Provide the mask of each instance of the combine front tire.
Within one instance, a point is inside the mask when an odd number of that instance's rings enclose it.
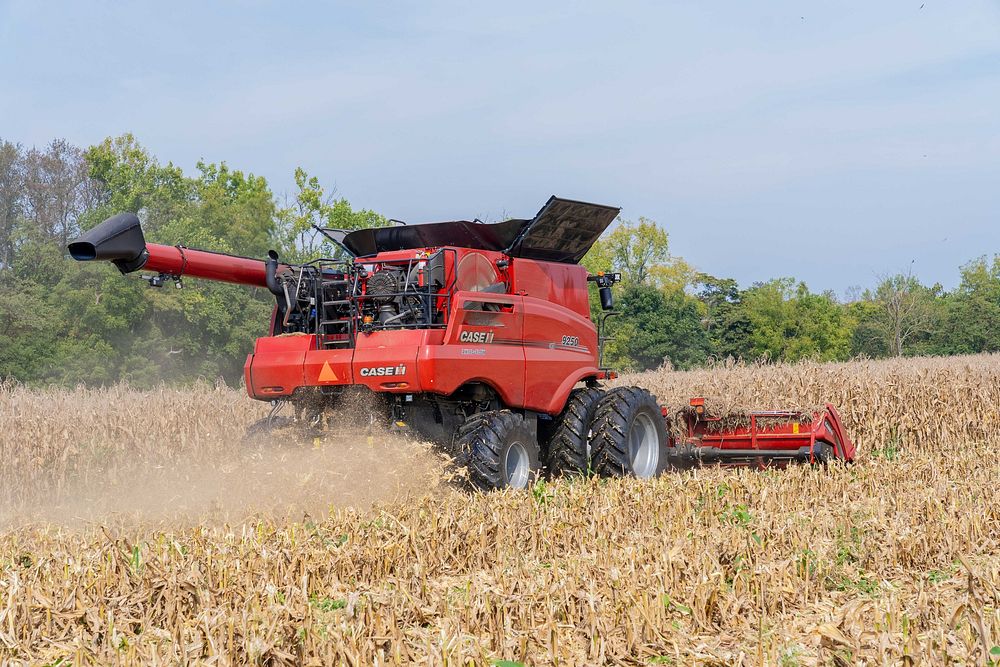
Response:
[[[468,457],[470,480],[474,486],[484,491],[506,488],[525,489],[533,483],[540,471],[538,440],[522,416],[507,410],[481,412],[470,417],[459,431],[456,447]]]
[[[661,410],[655,398],[649,391],[636,387],[619,387],[608,392],[598,406],[592,428],[591,453],[593,470],[602,476],[622,476],[629,475],[641,478],[655,477],[668,466],[668,445],[666,428]]]
[[[599,404],[605,392],[597,388],[580,388],[572,392],[562,413],[552,422],[547,450],[547,463],[552,476],[586,474],[590,467],[590,442],[591,426]]]

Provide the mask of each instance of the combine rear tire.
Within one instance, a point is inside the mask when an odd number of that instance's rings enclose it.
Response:
[[[591,453],[593,470],[602,476],[622,476],[629,475],[641,478],[651,478],[661,473],[668,465],[668,445],[666,428],[661,410],[655,398],[649,391],[636,387],[619,387],[608,392],[598,406],[592,428]]]
[[[572,392],[563,411],[552,423],[549,430],[547,453],[547,462],[550,474],[554,476],[565,475],[585,475],[590,467],[590,437],[592,424],[599,403],[604,395],[603,390],[596,388],[580,388]]]
[[[506,488],[525,489],[532,485],[540,472],[539,449],[537,439],[523,417],[508,410],[481,412],[469,418],[459,431],[456,447],[468,457],[470,480],[475,487],[484,491]]]

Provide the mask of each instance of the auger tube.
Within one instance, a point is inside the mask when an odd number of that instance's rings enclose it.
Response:
[[[146,243],[138,217],[132,213],[122,213],[107,219],[69,244],[68,249],[73,259],[80,261],[104,260],[113,262],[121,273],[125,274],[141,270],[156,272],[175,277],[187,276],[224,282],[270,288],[269,274],[272,278],[278,269],[276,253],[269,273],[267,264],[263,260],[177,246]]]

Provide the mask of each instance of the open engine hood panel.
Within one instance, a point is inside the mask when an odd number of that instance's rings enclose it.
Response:
[[[620,212],[619,208],[559,198],[552,196],[533,219],[526,224],[519,235],[507,250],[508,254],[515,257],[566,263],[578,263]]]
[[[477,249],[505,252],[514,257],[569,263],[578,263],[618,214],[618,208],[558,198],[553,195],[532,220],[512,219],[500,223],[488,224],[466,221],[454,221],[358,230],[346,234],[340,242],[354,255],[360,257],[370,256],[381,252],[448,245]]]
[[[356,256],[361,257],[373,255],[381,252],[448,245],[485,250],[502,250],[509,246],[517,236],[526,220],[508,220],[497,224],[486,224],[468,221],[454,221],[356,230],[343,237],[342,244]]]

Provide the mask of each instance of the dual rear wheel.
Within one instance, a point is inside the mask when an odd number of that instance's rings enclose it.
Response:
[[[522,416],[508,410],[480,412],[469,418],[457,433],[456,448],[468,462],[470,481],[479,489],[528,488],[542,473],[543,458],[551,475],[556,476],[596,474],[608,477],[634,476],[641,478],[655,477],[667,467],[667,434],[661,411],[654,396],[646,390],[635,387],[622,387],[606,392],[596,388],[581,388],[573,391],[563,412],[537,433]]]
[[[668,465],[668,441],[666,427],[662,412],[654,396],[647,390],[636,387],[621,387],[609,391],[599,405],[592,424],[591,449],[592,466],[595,472],[602,476],[634,476],[640,478],[650,478],[660,474]]]

